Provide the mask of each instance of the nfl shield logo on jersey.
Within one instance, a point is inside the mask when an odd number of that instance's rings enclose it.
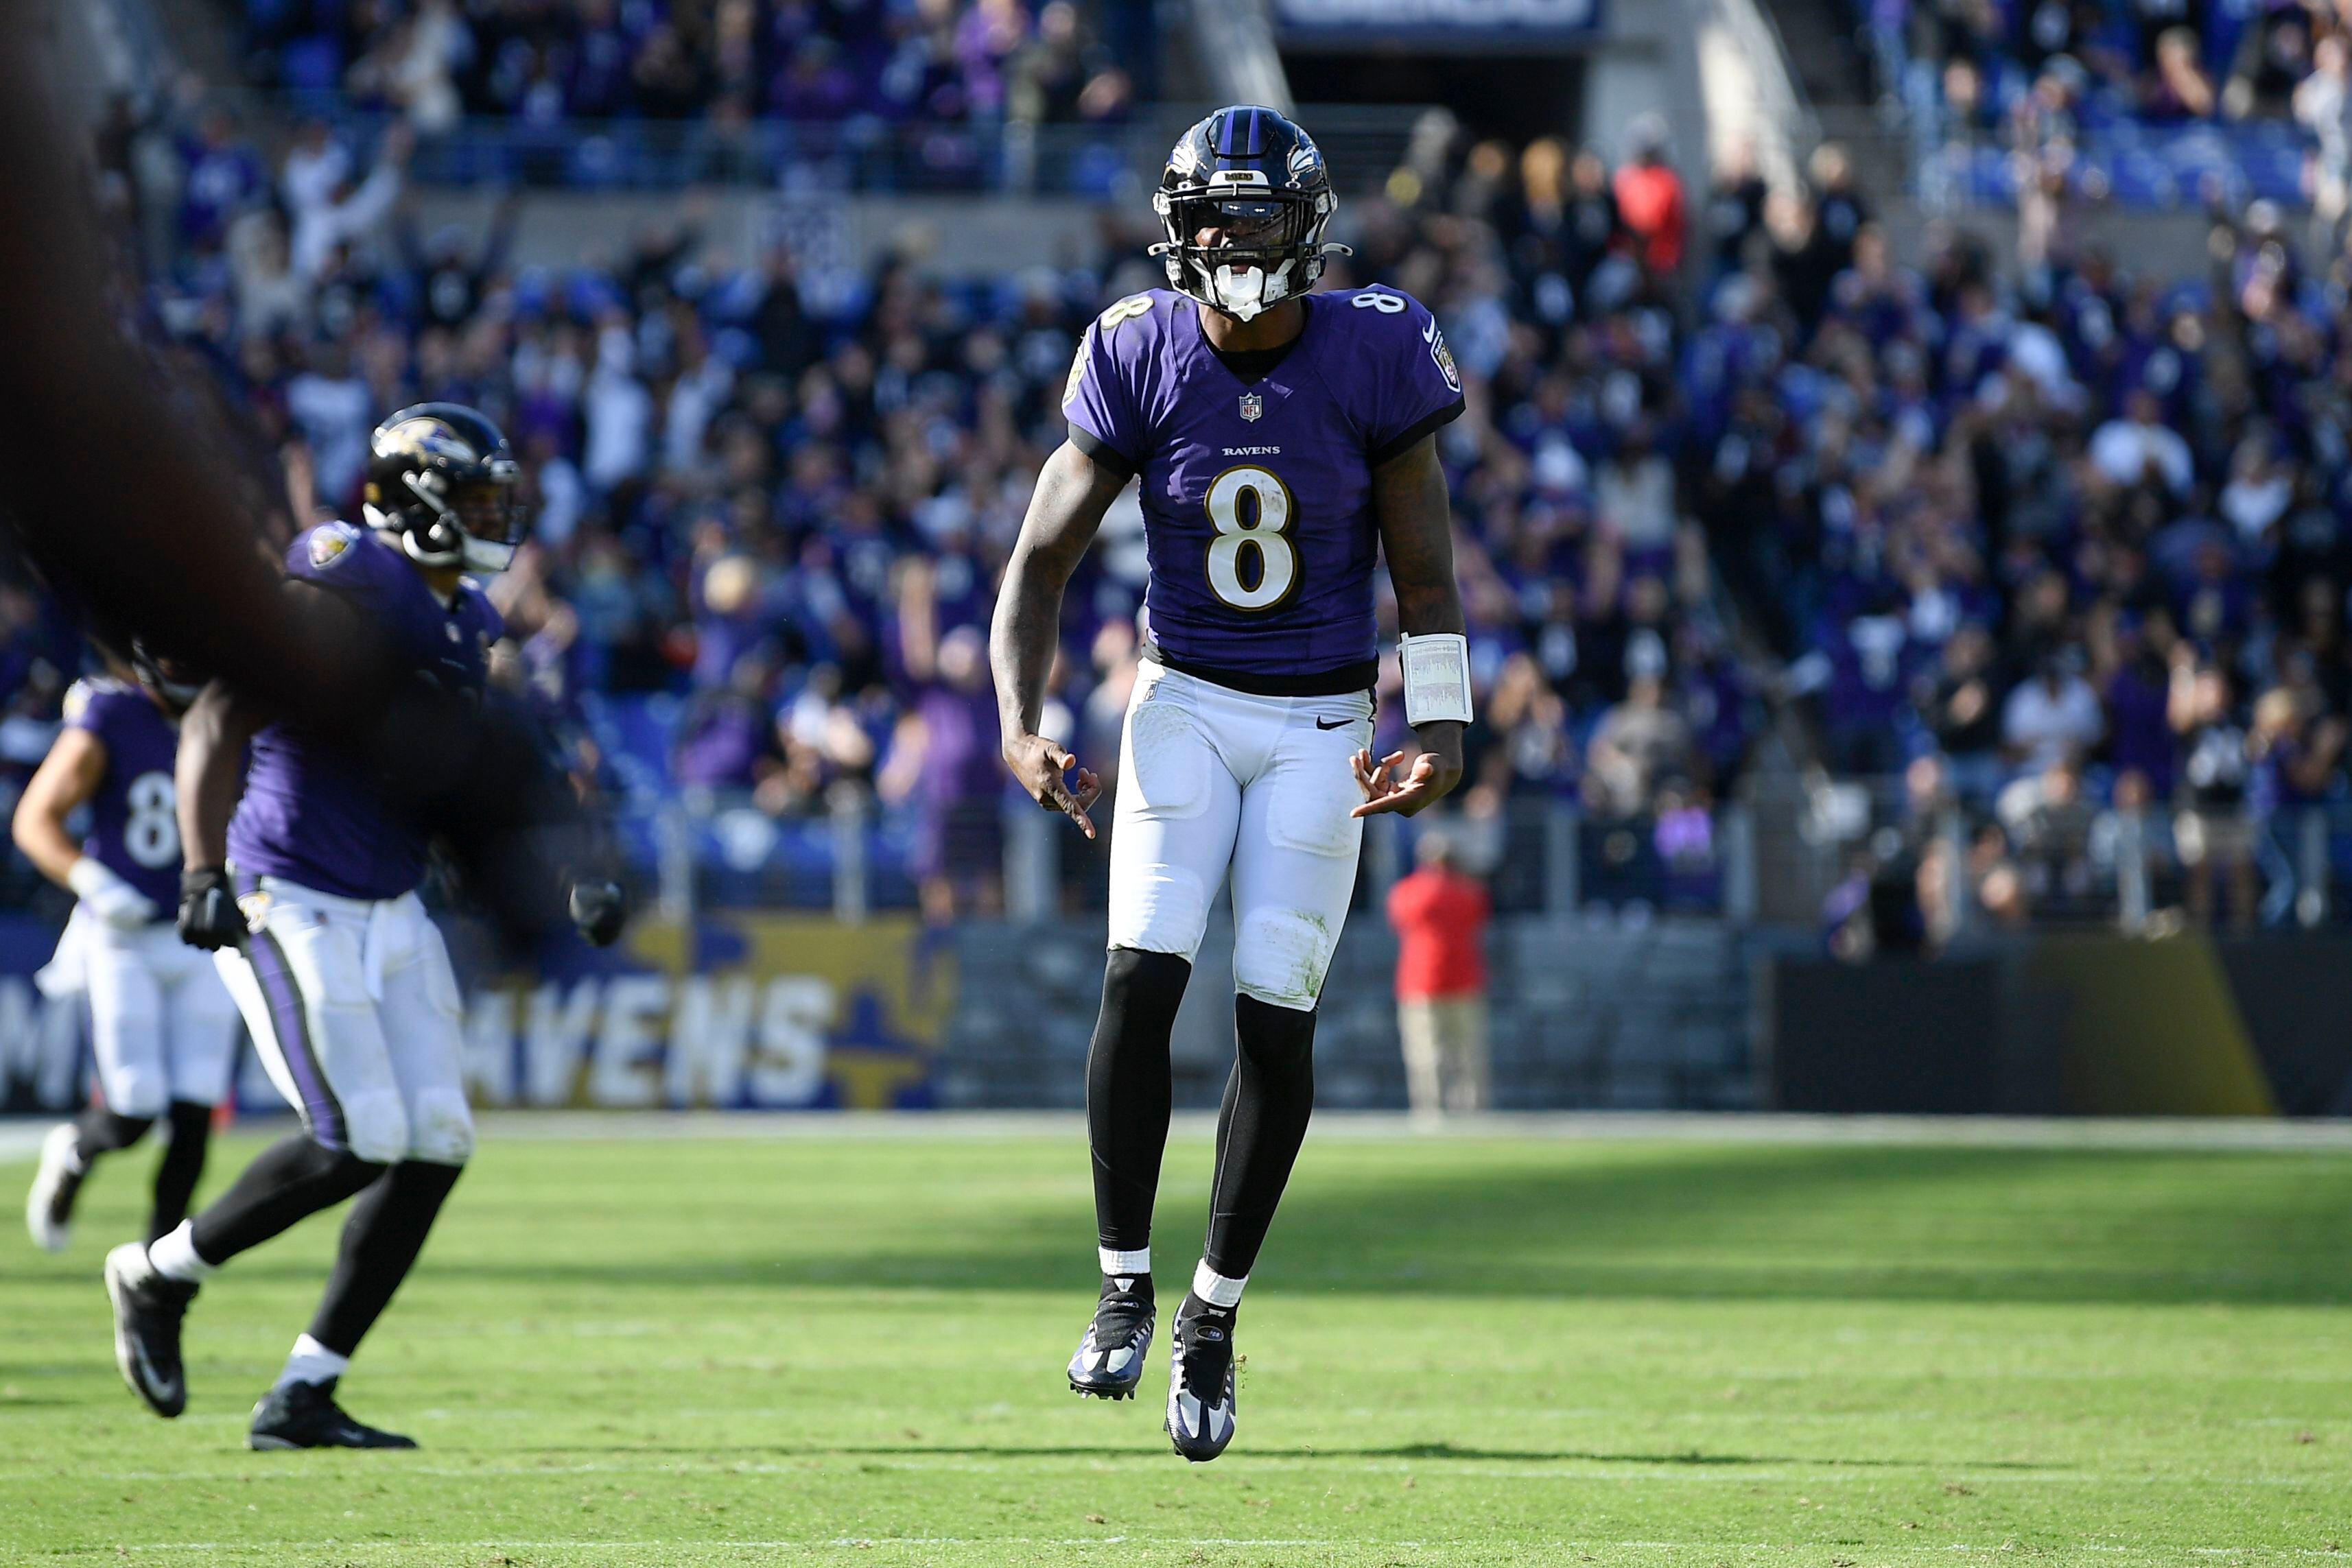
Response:
[[[1245,422],[1255,422],[1260,419],[1264,411],[1264,400],[1261,394],[1252,392],[1242,394],[1239,400],[1239,415]]]

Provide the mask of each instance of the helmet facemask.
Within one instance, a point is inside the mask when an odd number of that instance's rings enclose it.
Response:
[[[1155,204],[1168,238],[1151,250],[1164,259],[1171,283],[1179,291],[1245,323],[1278,302],[1307,293],[1322,273],[1326,253],[1345,253],[1346,247],[1323,244],[1320,235],[1336,204],[1328,191],[1301,192],[1272,189],[1255,171],[1220,171],[1212,174],[1205,189],[1156,193]],[[1214,233],[1214,244],[1200,243],[1203,233]]]

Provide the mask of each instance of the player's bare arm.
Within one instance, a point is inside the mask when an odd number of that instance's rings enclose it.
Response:
[[[180,745],[174,767],[175,798],[184,862],[178,926],[183,940],[200,948],[217,950],[236,945],[243,925],[226,868],[227,830],[244,786],[247,744],[268,721],[259,706],[217,677],[205,688],[182,719]]]
[[[1400,629],[1409,636],[1463,632],[1466,623],[1453,566],[1450,512],[1445,478],[1433,435],[1420,441],[1373,472],[1373,498],[1381,542],[1397,603]],[[1385,811],[1412,816],[1444,796],[1457,785],[1463,773],[1463,723],[1435,719],[1417,726],[1418,756],[1399,751],[1376,759],[1368,748],[1356,754],[1354,770],[1366,800],[1352,812],[1359,818]]]
[[[1097,834],[1087,811],[1100,794],[1100,780],[1060,746],[1037,733],[1055,650],[1064,590],[1128,476],[1096,461],[1066,441],[1045,462],[1005,572],[991,630],[991,663],[998,695],[1004,758],[1020,783],[1041,806],[1068,815],[1091,838]]]
[[[176,799],[184,866],[189,873],[220,869],[226,858],[226,831],[243,788],[247,746],[267,721],[258,706],[217,678],[209,683],[182,720],[181,741],[175,768]]]
[[[87,730],[68,727],[61,730],[47,755],[27,784],[12,819],[12,836],[17,847],[44,876],[61,886],[72,887],[73,867],[84,858],[81,846],[67,830],[68,816],[94,795],[106,770],[106,745]]]

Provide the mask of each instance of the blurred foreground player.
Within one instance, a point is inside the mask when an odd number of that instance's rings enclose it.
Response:
[[[190,712],[179,763],[179,805],[184,859],[179,929],[191,945],[212,948],[275,1082],[301,1113],[304,1130],[259,1155],[221,1199],[156,1242],[118,1247],[106,1260],[120,1367],[133,1390],[166,1417],[185,1407],[179,1336],[183,1312],[212,1270],[316,1212],[358,1194],[323,1300],[274,1386],[255,1408],[248,1440],[252,1448],[412,1448],[410,1439],[356,1422],[333,1399],[351,1356],[409,1270],[474,1145],[461,1075],[460,995],[440,936],[415,892],[425,870],[427,833],[386,800],[374,777],[298,727],[268,723],[227,684],[214,682]],[[466,571],[498,571],[509,564],[523,528],[513,497],[518,470],[498,429],[477,412],[452,404],[422,404],[393,415],[373,433],[364,528],[332,521],[310,528],[289,549],[290,591],[336,594],[370,620],[420,682],[478,698],[500,619]],[[625,914],[617,886],[585,883],[572,891],[572,914],[591,940],[613,941]]]
[[[51,964],[38,977],[44,990],[85,994],[100,1099],[76,1122],[59,1124],[46,1138],[25,1215],[34,1242],[52,1252],[64,1249],[81,1186],[101,1155],[133,1145],[161,1119],[169,1139],[156,1169],[148,1232],[151,1240],[181,1224],[204,1167],[213,1112],[228,1086],[237,1039],[236,1009],[209,960],[180,942],[172,923],[182,859],[173,778],[179,717],[198,689],[140,657],[135,674],[121,667],[79,682],[66,695],[63,728],[19,800],[13,821],[14,841],[46,876],[76,893],[78,902]],[[78,841],[66,831],[70,815],[87,805],[89,831]]]
[[[1117,301],[1086,332],[1064,401],[1070,435],[1043,470],[1000,595],[992,640],[1007,762],[1033,797],[1086,829],[1098,782],[1038,729],[1065,586],[1116,495],[1139,475],[1150,572],[1144,657],[1127,715],[1112,841],[1108,969],[1087,1085],[1102,1284],[1095,1317],[1066,1372],[1079,1394],[1125,1399],[1139,1384],[1157,1312],[1149,1235],[1171,1109],[1170,1031],[1218,887],[1232,874],[1237,1061],[1224,1094],[1207,1244],[1173,1323],[1166,1427],[1180,1454],[1197,1462],[1221,1454],[1234,1432],[1234,1329],[1241,1295],[1303,1140],[1312,1106],[1315,1009],[1351,897],[1365,814],[1418,811],[1458,781],[1469,689],[1463,613],[1452,570],[1447,491],[1433,434],[1463,410],[1460,382],[1433,317],[1417,301],[1383,287],[1308,294],[1322,270],[1334,194],[1320,152],[1305,132],[1272,110],[1234,106],[1192,126],[1172,151],[1155,202],[1168,237],[1157,247],[1173,286]],[[1384,550],[1399,607],[1408,716],[1419,753],[1370,754],[1378,654],[1371,569]]]
[[[140,290],[117,228],[99,213],[88,129],[65,109],[60,88],[79,75],[65,58],[78,7],[31,0],[0,0],[0,181],[16,215],[0,232],[0,522],[45,585],[105,642],[142,646],[226,681],[246,701],[369,768],[386,799],[433,827],[503,936],[530,942],[564,920],[560,869],[594,852],[599,831],[520,705],[487,704],[415,681],[398,651],[340,593],[289,591],[278,549],[263,548],[262,489],[236,456],[248,445],[226,425],[226,400],[189,382],[185,356],[159,352],[141,328]]]

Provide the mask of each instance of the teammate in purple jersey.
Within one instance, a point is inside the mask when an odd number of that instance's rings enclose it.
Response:
[[[209,961],[179,942],[171,924],[181,856],[173,784],[179,717],[195,690],[142,660],[142,679],[124,667],[77,683],[68,693],[61,732],[18,802],[12,827],[16,841],[39,871],[77,894],[78,904],[53,960],[37,977],[44,991],[86,996],[100,1098],[78,1121],[55,1127],[47,1139],[25,1211],[28,1232],[47,1250],[63,1249],[82,1184],[100,1156],[134,1145],[161,1119],[169,1139],[155,1173],[148,1234],[157,1238],[181,1224],[204,1166],[214,1109],[228,1087],[237,1037],[235,1008]],[[68,818],[86,806],[89,830],[78,841],[68,831]]]
[[[253,1448],[412,1448],[411,1440],[354,1421],[333,1398],[351,1357],[408,1272],[474,1145],[462,1078],[460,997],[442,938],[416,895],[427,845],[424,830],[388,802],[385,787],[319,737],[262,718],[234,689],[215,681],[189,711],[178,766],[182,937],[211,949],[276,1084],[302,1114],[303,1131],[262,1153],[219,1201],[152,1244],[119,1247],[107,1259],[119,1364],[131,1387],[162,1416],[177,1416],[186,1402],[178,1337],[184,1310],[212,1270],[311,1214],[358,1195],[324,1298],[270,1392],[256,1406],[247,1440]],[[352,633],[375,635],[413,675],[448,693],[479,697],[500,619],[466,571],[503,570],[524,528],[512,498],[518,471],[498,428],[473,409],[436,402],[400,411],[375,430],[365,492],[367,528],[333,521],[310,528],[290,548],[287,589],[319,614],[350,616]],[[624,912],[617,886],[584,883],[573,890],[572,915],[593,941],[615,939]]]
[[[1170,1032],[1216,892],[1231,876],[1237,1060],[1223,1099],[1210,1228],[1172,1332],[1166,1429],[1187,1459],[1215,1458],[1235,1430],[1233,1336],[1237,1306],[1304,1136],[1312,1106],[1314,1012],[1353,889],[1364,815],[1421,810],[1458,781],[1469,689],[1463,612],[1453,575],[1447,494],[1433,433],[1463,410],[1460,381],[1433,319],[1417,301],[1386,287],[1310,294],[1329,251],[1321,235],[1336,204],[1320,152],[1302,130],[1271,110],[1236,106],[1210,114],[1175,145],[1156,197],[1171,286],[1114,303],[1086,332],[1064,400],[1070,436],[1044,469],[1000,594],[992,643],[1007,762],[1033,797],[1092,833],[1097,779],[1038,729],[1065,587],[1113,498],[1139,478],[1150,569],[1144,659],[1127,716],[1110,853],[1109,956],[1087,1083],[1102,1284],[1095,1316],[1066,1371],[1077,1393],[1125,1399],[1139,1385],[1157,1314],[1149,1234],[1171,1110]],[[1398,603],[1407,713],[1419,749],[1375,759],[1370,752],[1378,655],[1372,570],[1384,555]]]

